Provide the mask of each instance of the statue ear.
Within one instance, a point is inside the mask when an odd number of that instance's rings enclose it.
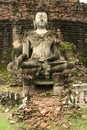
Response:
[[[33,22],[35,31],[37,28],[35,21],[34,19]]]
[[[46,25],[46,29],[48,29],[47,23]]]

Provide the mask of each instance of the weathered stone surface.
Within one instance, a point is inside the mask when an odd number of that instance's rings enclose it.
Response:
[[[86,16],[87,8],[87,4],[81,3],[80,4],[78,0],[57,0],[59,1],[54,0],[46,1],[44,0],[43,4],[46,9],[47,9],[49,16],[50,20],[49,23],[49,27],[50,29],[54,29],[57,33],[59,29],[62,33],[61,36],[58,32],[58,35],[59,37],[64,39],[64,41],[72,42],[76,44],[78,49],[79,46],[80,48],[86,46],[87,42],[86,38],[87,26],[87,14]],[[32,0],[34,1],[28,0],[30,1],[25,0],[15,1],[16,0],[5,1],[1,0],[0,3],[0,11],[2,12],[0,16],[0,27],[2,31],[0,33],[0,42],[1,40],[0,49],[2,50],[0,56],[1,59],[6,61],[7,58],[7,63],[10,57],[9,58],[6,57],[2,58],[3,54],[3,49],[10,55],[12,44],[15,40],[19,40],[17,41],[21,42],[24,32],[29,29],[33,29],[32,19],[35,11],[39,5],[39,2],[41,1]]]
[[[63,93],[64,87],[62,86],[56,86],[58,87],[53,87],[53,91],[54,95],[61,95]]]
[[[41,129],[46,128],[47,124],[43,122],[43,123],[40,124],[40,128],[43,128]]]
[[[20,101],[20,94],[18,93],[7,91],[0,91],[0,105],[2,105],[6,106],[4,105],[8,106],[12,106],[19,105]],[[8,109],[6,109],[5,112],[8,112]]]

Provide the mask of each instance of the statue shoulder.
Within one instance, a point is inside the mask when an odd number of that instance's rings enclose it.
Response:
[[[56,34],[57,33],[51,30],[48,30],[48,34],[52,36],[55,36]]]
[[[24,32],[23,38],[23,42],[28,40],[32,38],[31,37],[35,36],[34,35],[34,31],[28,30],[30,31]]]
[[[52,40],[53,38],[54,43],[58,43],[62,41],[58,38],[58,37],[56,32],[54,31],[50,31],[49,29],[48,33],[49,37],[51,37]]]
[[[34,31],[29,30],[29,31],[24,32],[24,37],[27,37],[32,35]]]
[[[57,38],[57,33],[54,31],[48,30],[48,35],[53,38]]]

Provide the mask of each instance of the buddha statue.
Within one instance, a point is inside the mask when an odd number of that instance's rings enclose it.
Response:
[[[60,40],[56,37],[56,33],[53,32],[47,29],[48,19],[48,14],[46,10],[42,6],[37,9],[37,10],[34,17],[34,22],[35,30],[33,31],[29,31],[25,33],[22,42],[22,54],[17,57],[14,62],[9,63],[6,69],[12,73],[13,71],[14,73],[20,69],[24,76],[23,83],[23,89],[24,97],[29,94],[31,86],[32,86],[33,82],[35,77],[42,76],[47,79],[48,79],[53,76],[54,86],[57,86],[57,83],[59,79],[59,76],[57,80],[57,75],[54,74],[61,73],[61,74],[63,73],[67,70],[71,71],[73,69],[74,65],[74,63],[72,62],[68,62],[63,58],[65,57],[61,56],[60,51],[58,47],[60,43]]]

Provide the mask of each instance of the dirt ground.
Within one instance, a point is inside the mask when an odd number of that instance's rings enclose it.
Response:
[[[76,113],[79,109],[79,107],[77,107],[70,105],[70,106],[64,103],[65,99],[63,97],[59,96],[53,96],[52,93],[52,85],[51,88],[46,88],[45,90],[40,88],[36,89],[36,91],[34,95],[30,97],[30,100],[27,108],[18,110],[13,113],[13,118],[17,118],[18,119],[17,122],[25,121],[26,125],[27,123],[29,127],[29,130],[64,130],[69,128],[71,124],[68,122],[69,123],[65,123],[65,117],[66,117],[72,113]]]

